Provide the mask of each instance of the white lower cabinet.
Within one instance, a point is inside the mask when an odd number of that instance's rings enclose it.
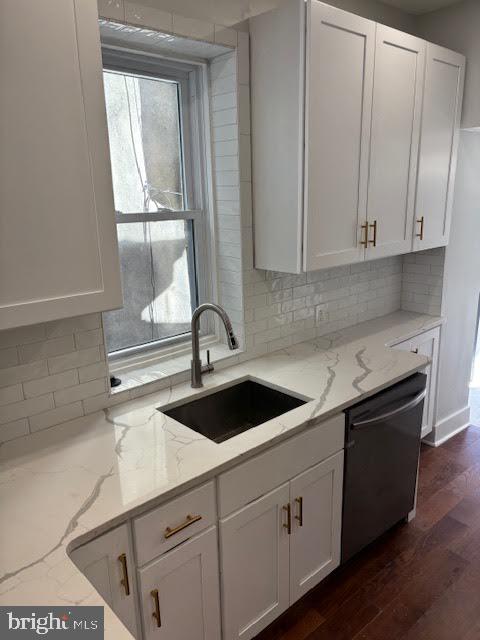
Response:
[[[434,425],[434,416],[436,392],[440,337],[440,328],[438,327],[418,335],[407,341],[394,345],[394,349],[407,350],[429,357],[431,362],[423,371],[427,377],[427,381],[426,385],[427,393],[424,403],[421,438],[429,434],[432,430]]]
[[[220,521],[220,534],[223,622],[224,640],[251,639],[299,598],[339,565],[340,556],[341,514],[343,473],[343,450]]]
[[[143,623],[143,639],[148,640],[221,640],[217,532],[215,526],[203,533],[181,544],[152,562],[138,571],[139,585]]]
[[[220,528],[221,545],[223,618],[225,639],[238,638],[246,639],[254,636],[289,607],[289,537],[287,527],[287,507],[289,503],[289,484],[288,482],[221,521]]]
[[[290,483],[290,498],[293,510],[292,531],[290,542],[290,604],[299,599],[338,566],[340,561],[341,519],[343,472],[343,451],[301,474]]]
[[[124,524],[72,551],[70,556],[75,565],[79,568],[132,634],[137,637],[136,607],[135,602],[134,565],[128,533],[128,525]]]

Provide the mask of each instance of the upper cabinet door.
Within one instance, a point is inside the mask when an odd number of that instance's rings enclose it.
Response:
[[[305,173],[304,267],[306,271],[337,265],[353,263],[364,258],[362,225],[366,219],[368,165],[375,44],[375,23],[344,11],[310,0],[307,5],[307,17],[305,137],[306,152]]]
[[[120,307],[122,301],[102,76],[102,69],[96,0],[2,0],[0,7],[0,76],[2,84],[0,95],[0,260],[0,329]]]
[[[463,93],[465,65],[465,58],[461,55],[432,44],[427,44],[426,74],[419,162],[413,249],[418,250],[441,246],[448,244],[453,197]]]
[[[425,61],[425,42],[412,36],[381,25],[377,25],[371,145],[370,175],[368,194],[369,243],[366,255],[370,259],[410,252],[411,248],[421,116]]]

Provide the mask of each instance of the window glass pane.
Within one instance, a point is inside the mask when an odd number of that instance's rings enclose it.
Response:
[[[182,152],[181,148],[180,85],[174,81],[140,76],[112,71],[104,71],[104,79],[115,204],[116,210],[125,213],[154,212],[164,209],[181,210],[185,208]]]
[[[193,243],[191,229],[192,223],[179,220],[157,222],[117,224],[124,296],[124,308],[104,314],[104,322],[108,351],[110,352],[141,345],[169,337],[177,336],[189,331],[192,307],[196,305],[193,270]]]

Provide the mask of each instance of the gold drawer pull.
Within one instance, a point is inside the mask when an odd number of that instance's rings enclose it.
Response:
[[[172,536],[186,528],[202,519],[202,515],[190,515],[190,514],[186,516],[186,521],[174,528],[166,527],[164,536],[166,540],[167,539]]]
[[[298,515],[295,516],[295,518],[298,522],[300,527],[304,526],[303,525],[303,497],[300,496],[295,499],[295,501],[298,505]]]
[[[120,584],[124,587],[126,596],[130,596],[130,590],[128,573],[126,553],[122,553],[118,558],[118,561],[121,563],[122,567],[123,578],[121,579]]]
[[[283,512],[284,510],[287,514],[287,521],[286,525],[284,522],[283,527],[287,529],[288,536],[289,535],[291,535],[292,526],[291,515],[291,506],[289,502],[287,505],[283,506]]]
[[[374,223],[369,225],[372,230],[373,228],[373,239],[368,241],[371,244],[375,247],[377,246],[377,220],[376,220],[373,222]]]
[[[424,222],[425,220],[423,215],[420,219],[417,219],[417,223],[420,224],[420,232],[416,234],[416,238],[417,237],[421,240],[423,240],[424,236]]]
[[[368,224],[366,221],[365,223],[361,225],[361,229],[363,233],[364,231],[364,239],[360,241],[360,245],[366,247],[368,246]]]
[[[159,596],[158,589],[153,589],[150,593],[154,601],[155,610],[152,614],[152,616],[156,621],[156,625],[159,629],[161,626],[161,617],[160,613]]]

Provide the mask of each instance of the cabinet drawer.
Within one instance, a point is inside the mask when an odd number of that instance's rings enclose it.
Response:
[[[213,481],[160,506],[134,520],[134,531],[138,565],[142,565],[215,523],[216,519],[215,492]]]
[[[223,517],[253,500],[281,485],[306,469],[336,453],[344,448],[345,418],[342,413],[308,430],[238,466],[218,476],[218,492],[219,516]]]

